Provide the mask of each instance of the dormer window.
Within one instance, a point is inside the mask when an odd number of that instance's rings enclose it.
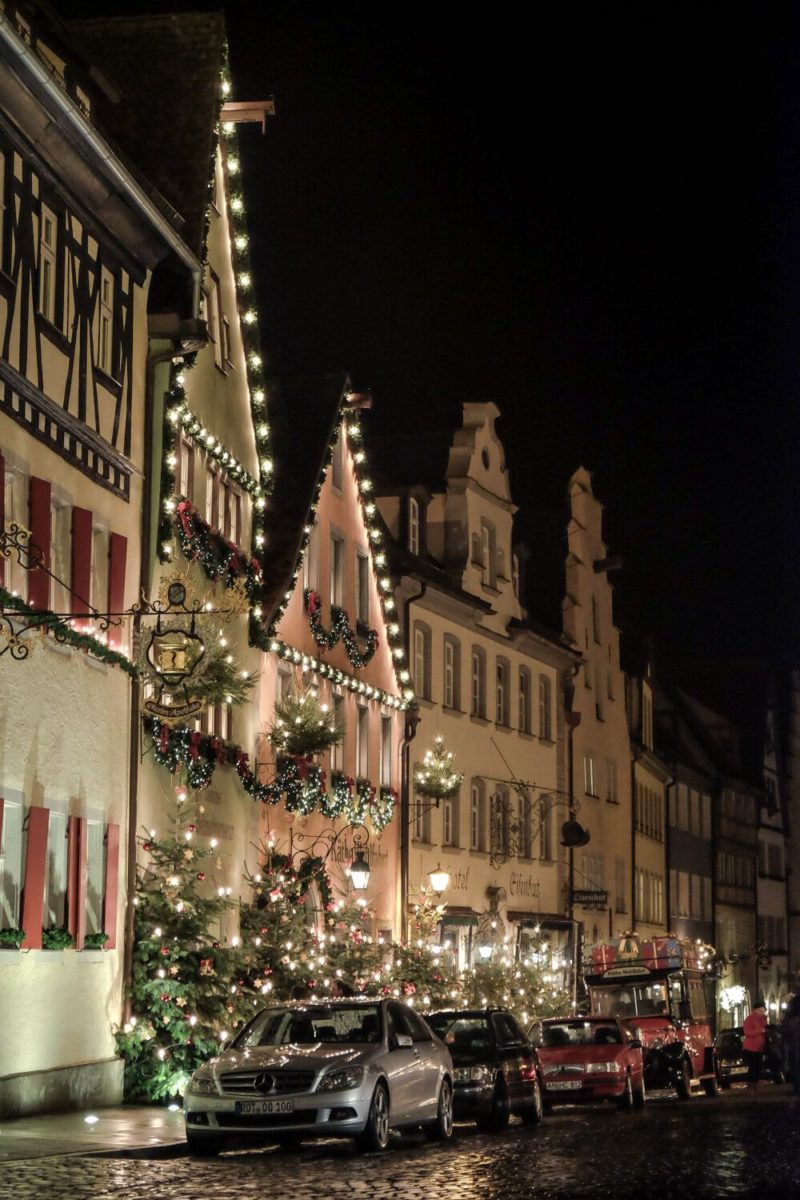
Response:
[[[414,497],[409,497],[408,504],[408,548],[411,553],[418,556],[420,552],[420,510],[419,501]]]
[[[496,587],[496,551],[495,530],[487,521],[481,521],[481,557],[480,561],[481,569],[481,581],[484,586]]]

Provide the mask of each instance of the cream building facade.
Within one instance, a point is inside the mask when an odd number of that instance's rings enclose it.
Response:
[[[513,503],[503,447],[495,426],[500,412],[493,403],[464,404],[462,425],[439,448],[438,477],[397,489],[381,485],[377,502],[395,545],[396,599],[406,633],[410,667],[419,705],[419,723],[410,748],[403,834],[405,841],[403,889],[412,902],[438,866],[446,870],[449,882],[440,899],[446,907],[441,936],[455,948],[462,967],[475,961],[479,944],[492,950],[503,943],[524,953],[531,937],[548,936],[561,963],[571,946],[566,903],[566,861],[558,832],[567,815],[562,676],[573,669],[577,656],[564,649],[557,636],[528,623],[521,602],[520,560],[513,544]],[[458,794],[436,804],[414,792],[414,772],[440,735],[464,779]]]

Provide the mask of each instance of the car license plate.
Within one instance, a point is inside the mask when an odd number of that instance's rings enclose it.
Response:
[[[749,1069],[745,1064],[741,1066],[735,1066],[729,1069],[731,1074],[744,1074],[748,1073]]]
[[[547,1082],[547,1090],[575,1090],[580,1089],[582,1085],[582,1081],[578,1080],[572,1081],[563,1081]]]
[[[245,1101],[237,1101],[235,1105],[236,1115],[244,1116],[249,1115],[270,1115],[292,1113],[294,1109],[293,1100],[249,1100]]]

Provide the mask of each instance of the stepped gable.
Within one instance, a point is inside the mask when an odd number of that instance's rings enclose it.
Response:
[[[273,488],[266,511],[265,535],[263,617],[268,628],[275,611],[286,592],[291,590],[311,505],[314,500],[318,485],[328,464],[349,381],[346,372],[321,376],[272,379],[266,383],[267,407],[274,463]]]
[[[220,101],[220,75],[225,53],[225,28],[222,13],[187,13],[70,21],[67,27],[84,51],[113,82],[121,94],[115,104],[108,96],[98,98],[92,120],[117,143],[185,221],[179,233],[197,256],[201,257]]]

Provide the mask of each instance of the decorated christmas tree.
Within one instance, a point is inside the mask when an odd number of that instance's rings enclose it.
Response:
[[[340,743],[344,735],[344,728],[334,717],[328,704],[320,701],[317,689],[309,688],[303,691],[292,691],[274,707],[275,717],[267,735],[277,755],[281,756],[309,758],[316,754],[324,753]]]
[[[502,1006],[510,1009],[525,1030],[536,1019],[568,1013],[573,1008],[562,965],[553,963],[549,950],[529,958],[515,960],[509,947],[494,948],[492,959],[480,962],[461,976],[465,1004],[473,1007]]]
[[[445,910],[437,901],[431,888],[422,888],[411,907],[409,940],[393,947],[390,984],[393,992],[424,1012],[439,1007],[458,1004],[460,996],[460,980],[455,956],[450,949],[439,944],[437,938],[438,928]]]
[[[372,933],[374,915],[365,899],[348,897],[335,902],[326,922],[325,943],[328,977],[332,979],[334,991],[338,989],[357,994],[376,994],[386,976],[385,968],[389,955],[389,946],[380,945]]]
[[[214,848],[200,844],[196,820],[204,812],[202,803],[179,785],[176,789],[176,808],[170,829],[164,833],[146,832],[140,839],[144,860],[137,870],[131,1002],[131,1017],[116,1034],[117,1049],[125,1061],[125,1094],[127,1099],[152,1102],[180,1094],[190,1073],[223,1045],[236,1026],[239,949],[222,941],[223,920],[232,903],[223,889],[215,889],[210,871],[214,868]]]
[[[455,770],[453,753],[446,750],[444,739],[440,734],[434,738],[434,748],[425,752],[422,763],[415,769],[414,782],[415,791],[421,796],[435,800],[445,799],[456,794],[463,780],[463,774]]]

